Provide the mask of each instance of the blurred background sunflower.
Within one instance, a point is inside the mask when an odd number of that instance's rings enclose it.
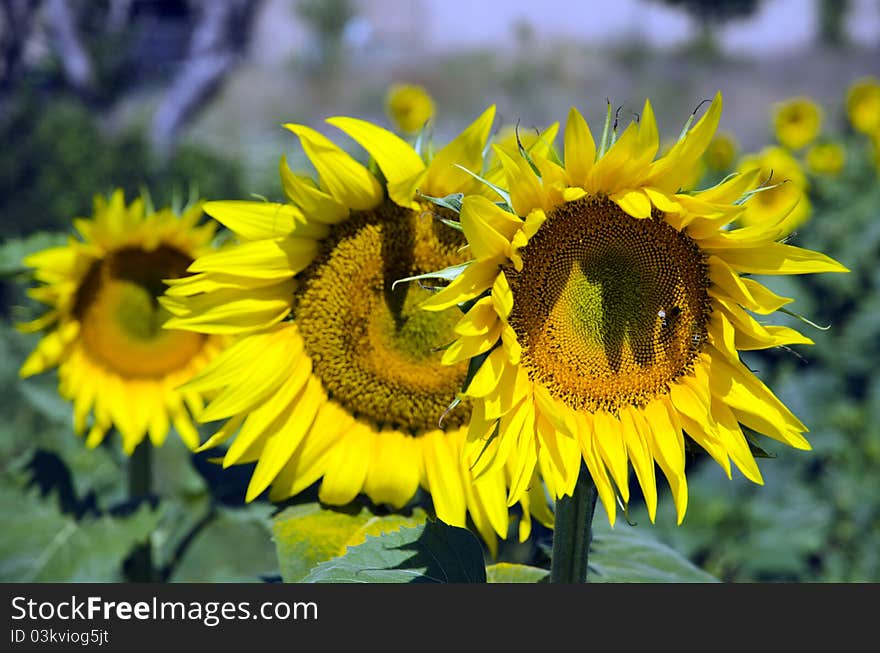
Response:
[[[152,446],[162,446],[172,424],[185,443],[193,450],[200,440],[190,414],[200,412],[203,399],[196,393],[177,390],[209,362],[224,345],[223,337],[198,335],[161,328],[169,316],[158,302],[168,280],[184,276],[193,259],[208,250],[217,225],[210,220],[200,224],[203,213],[199,202],[177,215],[169,208],[156,211],[140,197],[127,206],[122,191],[117,191],[108,199],[96,197],[93,217],[73,220],[80,239],[72,238],[67,245],[42,250],[24,258],[38,285],[27,293],[50,308],[41,317],[18,326],[23,332],[46,332],[19,371],[23,378],[58,367],[60,395],[72,402],[74,431],[86,435],[86,447],[95,448],[113,426],[120,433],[123,449],[129,456],[148,434]]]

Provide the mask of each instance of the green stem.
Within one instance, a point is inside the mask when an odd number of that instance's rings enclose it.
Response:
[[[129,497],[134,504],[148,500],[152,493],[152,444],[146,439],[138,445],[129,459],[128,464]],[[153,565],[151,543],[149,538],[144,542],[137,545],[128,559],[128,567],[127,574],[129,582],[151,582],[156,580],[156,571]]]
[[[556,503],[550,578],[550,583],[580,583],[587,582],[588,557],[592,534],[591,526],[597,497],[597,491],[587,467],[582,463],[578,479],[572,495],[559,498]]]

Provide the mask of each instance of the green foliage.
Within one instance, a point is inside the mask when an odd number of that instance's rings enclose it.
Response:
[[[175,564],[169,580],[173,582],[256,582],[277,575],[277,562],[274,549],[271,543],[271,519],[272,507],[266,504],[250,504],[243,507],[218,507],[215,515],[195,535],[184,556]],[[192,514],[192,510],[185,510],[181,516]]]
[[[122,517],[100,516],[77,519],[60,511],[54,496],[41,497],[38,488],[25,489],[4,481],[0,486],[0,513],[7,529],[15,535],[0,538],[0,578],[5,582],[107,582],[124,580],[120,575],[121,564],[133,546],[148,539],[161,517],[161,512],[143,504],[131,515]]]
[[[435,520],[417,526],[404,528],[379,536],[367,536],[365,543],[349,548],[345,555],[320,564],[304,578],[303,582],[403,583],[420,582],[453,583],[485,583],[486,579],[482,548],[475,535],[467,529],[452,527]]]
[[[346,547],[361,544],[367,535],[378,535],[385,532],[391,532],[405,526],[416,526],[425,522],[427,516],[422,510],[414,511],[412,515],[392,515],[378,516],[361,506],[346,510],[325,509],[315,502],[287,508],[274,518],[273,534],[276,545],[282,579],[286,582],[300,582],[319,564],[345,554]]]
[[[821,42],[827,45],[835,47],[843,45],[847,42],[846,25],[846,17],[851,4],[849,0],[818,0],[819,16],[819,33]]]
[[[661,0],[666,4],[677,7],[681,7],[696,18],[702,21],[721,22],[735,18],[741,18],[751,15],[759,5],[759,0]]]
[[[315,69],[322,72],[332,71],[342,63],[342,43],[344,31],[349,22],[356,15],[357,9],[355,3],[351,0],[297,0],[295,7],[295,12],[306,24],[312,32],[315,39],[315,50],[312,55]]]
[[[23,259],[27,256],[41,250],[66,244],[67,238],[66,234],[47,232],[38,232],[24,238],[9,239],[0,246],[0,277],[12,277],[26,271],[26,267],[23,263]]]
[[[126,487],[128,459],[122,454],[117,437],[112,433],[99,448],[87,449],[82,439],[72,433],[71,405],[57,394],[57,375],[49,373],[22,380],[16,372],[38,337],[19,333],[4,321],[0,321],[0,403],[4,417],[0,425],[0,514],[9,526],[0,533],[0,579],[7,581],[127,581],[125,562],[135,545],[148,541],[159,579],[171,582],[256,582],[279,574],[269,518],[272,507],[264,503],[224,505],[215,495],[217,490],[195,466],[196,459],[172,430],[163,446],[153,450],[154,494],[145,500],[131,500]]]
[[[588,579],[592,582],[662,582],[677,583],[694,582],[698,583],[717,582],[715,578],[695,565],[675,550],[655,539],[647,528],[638,528],[618,522],[612,530],[603,514],[594,520],[594,535],[590,553]]]
[[[355,16],[356,8],[352,0],[299,0],[296,4],[296,13],[322,38],[328,40],[340,40],[343,31],[348,22]]]
[[[535,583],[545,581],[549,576],[548,570],[527,565],[511,563],[502,562],[487,566],[486,570],[487,580],[488,583]]]
[[[78,101],[59,97],[47,102],[27,93],[20,93],[0,115],[0,138],[5,145],[0,151],[0,238],[21,237],[42,230],[69,232],[71,218],[91,214],[93,197],[97,194],[108,194],[118,187],[124,189],[127,197],[134,197],[144,188],[150,189],[157,206],[168,204],[174,193],[186,195],[189,188],[195,187],[204,199],[221,199],[244,195],[237,165],[203,150],[182,145],[169,162],[161,162],[154,157],[142,132],[136,128],[113,134],[102,129],[94,115]]]
[[[282,577],[285,582],[446,582],[532,583],[547,581],[547,565],[515,563],[509,560],[488,561],[485,549],[470,531],[427,520],[425,513],[378,515],[362,506],[353,506],[345,510],[331,509],[312,503],[290,507],[275,516],[273,529]],[[619,524],[612,530],[603,515],[595,520],[588,581],[597,582],[716,582],[715,578],[654,537],[650,529]]]

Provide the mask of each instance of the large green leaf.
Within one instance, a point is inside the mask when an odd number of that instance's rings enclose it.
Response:
[[[112,582],[121,580],[120,572],[123,561],[135,545],[145,541],[158,523],[161,512],[144,505],[126,517],[88,517],[79,521],[59,511],[54,494],[42,498],[36,488],[26,490],[7,481],[0,484],[0,517],[5,525],[0,541],[0,580],[7,582]]]
[[[176,566],[170,578],[171,582],[259,582],[262,578],[278,575],[278,564],[271,538],[271,526],[270,517],[273,507],[264,503],[253,503],[241,508],[218,508],[213,517],[197,534]]]
[[[402,583],[425,582],[448,583],[486,583],[486,572],[482,548],[475,535],[467,529],[449,526],[436,520],[414,527],[407,527],[378,536],[367,536],[365,543],[350,548],[345,555],[320,564],[305,578],[303,582],[330,583]]]
[[[345,554],[347,547],[361,544],[367,535],[376,535],[396,530],[404,526],[415,526],[424,522],[426,518],[424,511],[416,510],[410,516],[397,514],[378,516],[363,507],[346,510],[330,509],[314,503],[288,507],[274,518],[273,531],[282,579],[286,582],[301,582],[316,565]]]
[[[500,562],[486,567],[487,583],[536,583],[544,581],[549,576],[549,571],[541,568],[527,565],[503,562]]]
[[[629,582],[704,583],[717,582],[717,579],[699,568],[675,550],[652,537],[642,529],[618,522],[612,530],[602,515],[597,515],[593,522],[594,535],[590,551],[588,580],[592,582]]]
[[[18,378],[18,369],[38,340],[31,334],[22,334],[6,323],[0,323],[0,405],[3,409],[4,419],[0,425],[0,468],[10,474],[29,464],[37,450],[57,455],[68,468],[73,488],[77,496],[81,498],[94,491],[100,498],[99,502],[106,507],[125,499],[124,458],[109,446],[87,449],[83,438],[75,436],[72,426],[72,405],[57,394],[57,376],[54,372],[23,379]]]

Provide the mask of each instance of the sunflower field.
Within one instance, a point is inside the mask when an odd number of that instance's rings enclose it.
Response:
[[[49,2],[3,12],[5,53],[0,100],[0,311],[2,318],[0,457],[0,577],[4,582],[313,583],[868,583],[880,581],[880,379],[880,92],[876,44],[856,44],[824,2],[819,39],[770,60],[730,51],[720,27],[756,15],[760,2],[721,3],[729,12],[704,13],[703,3],[637,2],[643,12],[693,19],[692,37],[670,48],[623,35],[611,44],[548,36],[538,23],[518,22],[506,40],[410,57],[421,45],[395,31],[385,2],[267,2],[128,5],[94,3],[71,17]],[[309,46],[281,61],[258,47],[274,22],[295,21]],[[217,57],[200,59],[208,38]],[[91,34],[80,43],[52,35]]]

